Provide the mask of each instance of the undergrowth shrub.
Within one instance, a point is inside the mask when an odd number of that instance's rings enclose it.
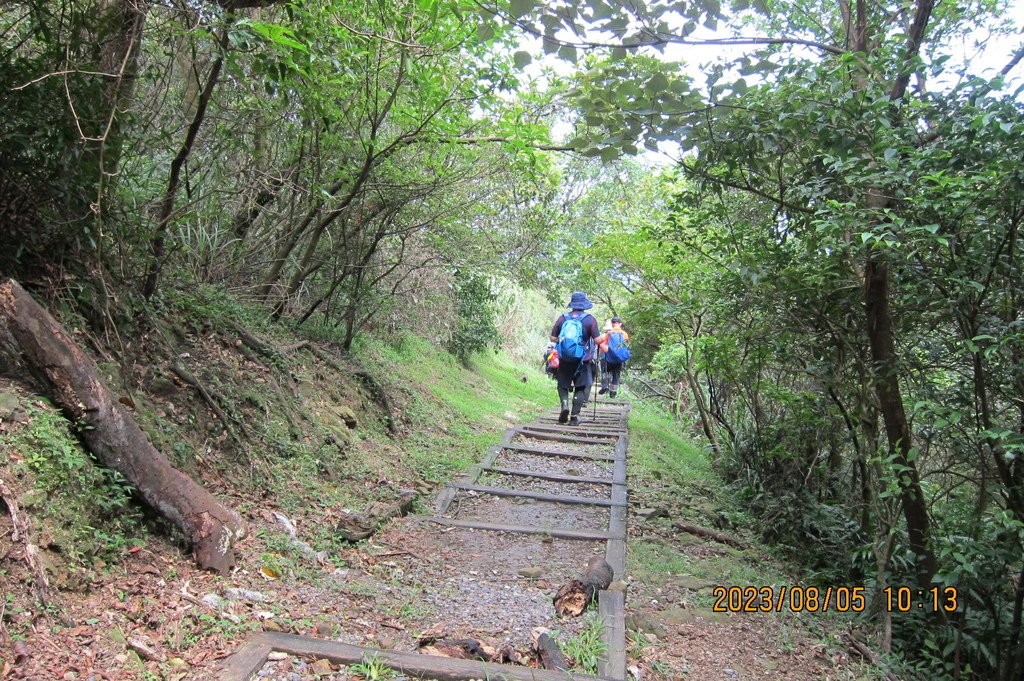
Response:
[[[33,496],[28,512],[45,526],[40,535],[45,539],[44,548],[53,549],[80,566],[93,557],[112,562],[123,558],[127,550],[140,543],[144,532],[142,511],[132,502],[132,488],[120,474],[97,464],[71,433],[69,423],[53,409],[29,404],[29,423],[7,435],[6,445],[1,449],[22,493],[28,492]]]

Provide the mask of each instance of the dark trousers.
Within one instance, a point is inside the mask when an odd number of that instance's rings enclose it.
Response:
[[[606,390],[617,391],[620,381],[621,371],[623,367],[623,363],[609,363],[607,360],[601,359],[601,387]]]
[[[562,361],[558,368],[557,378],[559,398],[563,409],[569,408],[569,394],[572,390],[571,411],[572,415],[579,415],[583,404],[587,400],[594,376],[592,362],[570,362]]]

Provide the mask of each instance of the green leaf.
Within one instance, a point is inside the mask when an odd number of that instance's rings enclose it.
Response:
[[[559,57],[568,61],[575,63],[577,60],[577,52],[576,48],[570,45],[563,45],[558,48],[557,52]]]
[[[510,0],[509,7],[509,13],[514,19],[518,19],[524,16],[533,10],[535,4],[533,0]]]
[[[517,69],[522,69],[532,62],[532,56],[528,52],[520,50],[515,52],[513,56],[514,64]]]
[[[478,26],[476,30],[476,37],[479,42],[486,42],[492,40],[495,34],[493,26],[487,23],[485,23]]]
[[[669,82],[667,77],[661,73],[657,73],[650,78],[644,86],[644,89],[651,93],[658,93],[663,91],[668,88]]]

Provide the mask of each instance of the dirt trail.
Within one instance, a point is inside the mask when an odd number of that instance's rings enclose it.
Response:
[[[395,579],[422,587],[419,598],[410,602],[405,623],[395,625],[398,640],[387,640],[393,650],[414,651],[418,645],[411,632],[425,629],[444,639],[476,639],[489,651],[510,650],[514,659],[531,651],[531,631],[539,626],[552,630],[560,643],[571,643],[594,617],[600,617],[604,651],[596,671],[607,678],[625,679],[625,636],[622,592],[601,592],[600,613],[578,618],[556,618],[551,597],[560,585],[579,576],[593,556],[604,556],[620,581],[625,571],[626,464],[628,405],[603,405],[596,415],[574,429],[563,425],[547,413],[534,422],[510,429],[463,478],[449,484],[437,499],[434,516],[401,519],[388,525],[372,542],[396,548],[395,554],[413,557]],[[273,647],[289,655],[272,654],[257,635],[225,663],[224,680],[258,678],[293,681],[309,678],[348,679],[348,670],[331,673],[322,661],[319,677],[311,667],[317,657],[342,663],[340,648],[320,639],[277,641]],[[505,665],[501,673],[537,672],[528,668]],[[311,657],[298,654],[304,645],[314,645],[318,652]],[[387,655],[366,645],[361,655]],[[405,666],[410,676],[425,673]],[[576,675],[586,671],[577,660]],[[339,631],[333,639],[346,641]]]

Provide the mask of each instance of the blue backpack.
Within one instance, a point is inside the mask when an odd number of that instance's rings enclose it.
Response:
[[[607,361],[612,364],[619,364],[624,363],[630,359],[631,353],[627,345],[625,345],[625,339],[622,331],[610,331],[608,341],[608,349],[605,355]]]
[[[560,330],[557,345],[558,355],[561,360],[576,361],[582,360],[586,354],[587,347],[583,339],[583,326],[582,321],[589,315],[574,316],[578,313],[570,313],[564,320]]]

